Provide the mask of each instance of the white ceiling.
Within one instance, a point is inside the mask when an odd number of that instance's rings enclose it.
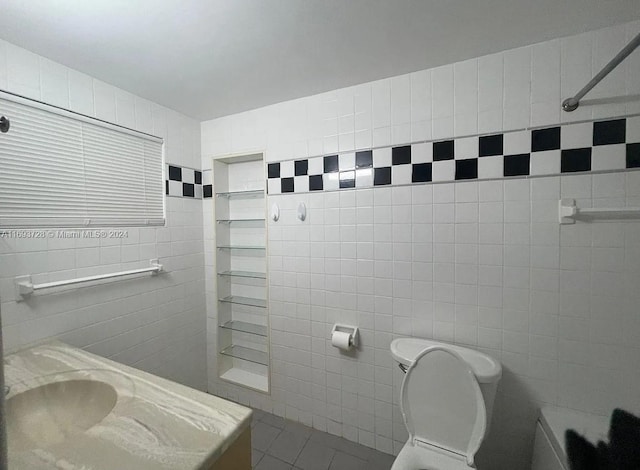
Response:
[[[0,0],[0,37],[56,61],[200,120],[226,115],[286,100],[444,64],[562,36],[566,36],[640,18],[640,1],[636,0],[135,0]]]

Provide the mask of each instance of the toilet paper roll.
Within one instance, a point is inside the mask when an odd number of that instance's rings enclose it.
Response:
[[[350,333],[338,331],[334,331],[332,335],[331,341],[333,346],[343,350],[348,350],[351,348],[350,341],[350,337],[351,337]]]

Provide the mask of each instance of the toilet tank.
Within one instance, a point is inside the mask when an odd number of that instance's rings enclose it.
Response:
[[[434,346],[438,346],[446,348],[456,352],[467,362],[474,374],[479,384],[485,404],[487,424],[487,434],[489,429],[492,415],[494,402],[498,384],[501,377],[501,364],[493,358],[485,354],[478,351],[460,346],[428,339],[416,338],[399,338],[392,341],[390,348],[392,356],[397,362],[407,368],[411,366],[413,362],[420,352],[429,347]]]

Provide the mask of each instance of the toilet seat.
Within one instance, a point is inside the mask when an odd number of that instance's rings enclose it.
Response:
[[[476,378],[469,366],[457,352],[442,346],[432,346],[421,352],[407,372],[402,385],[401,400],[401,409],[406,427],[409,433],[409,439],[395,461],[392,470],[449,470],[474,468],[474,457],[482,442],[486,431],[486,411],[483,396]]]
[[[423,446],[419,444],[414,445],[410,439],[401,450],[395,460],[391,470],[469,470],[470,468],[466,461],[466,457],[444,451],[438,451],[432,446]]]

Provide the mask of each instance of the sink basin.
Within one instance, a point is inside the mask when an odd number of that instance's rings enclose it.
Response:
[[[93,380],[78,379],[74,380],[57,381],[26,390],[9,398],[6,403],[8,446],[11,451],[19,451],[37,448],[45,448],[62,442],[71,437],[89,429],[103,420],[115,407],[117,400],[117,392],[112,386],[104,382]]]

